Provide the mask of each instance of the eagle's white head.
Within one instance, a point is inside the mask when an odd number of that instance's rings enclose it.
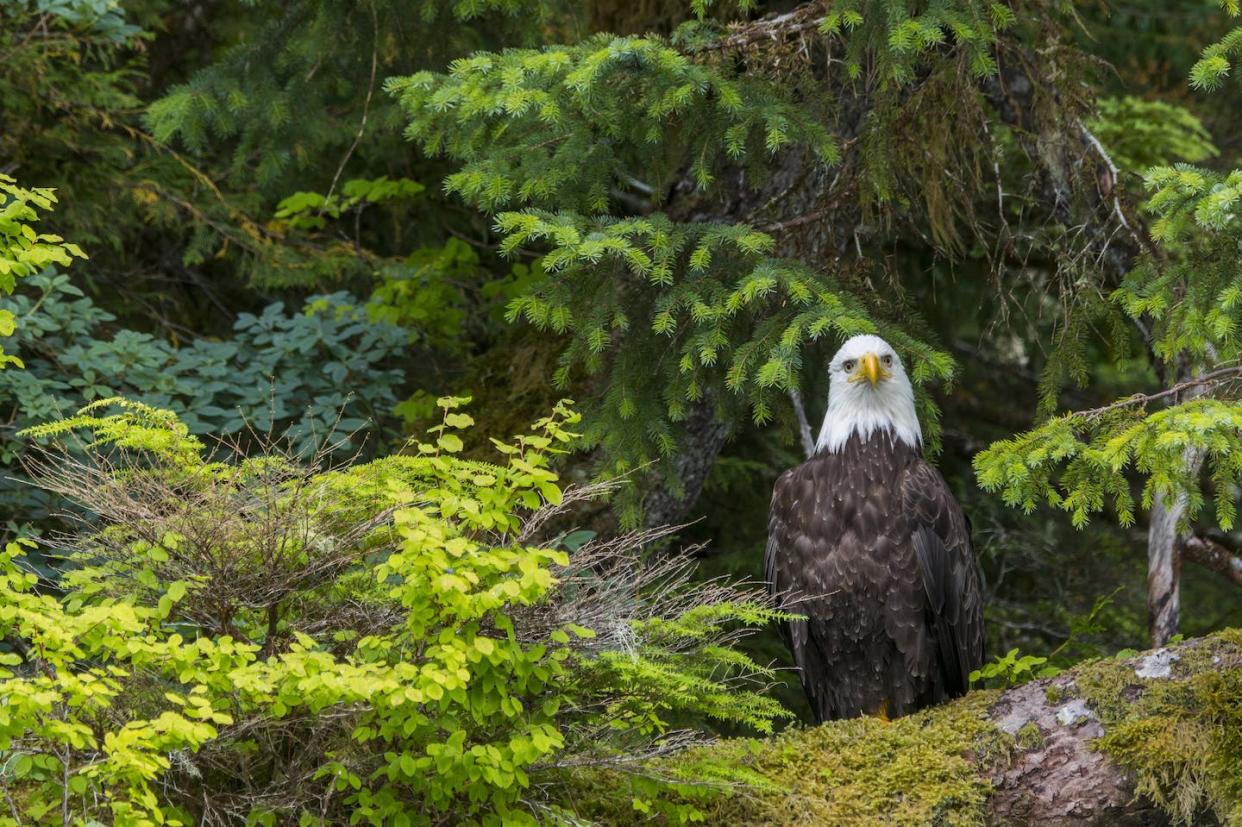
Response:
[[[874,433],[887,433],[889,438],[903,441],[912,448],[918,448],[921,443],[921,429],[917,418],[912,387],[899,357],[889,344],[877,336],[866,334],[852,337],[843,344],[829,364],[830,386],[827,412],[817,441],[816,450],[834,453],[840,450],[856,431],[865,442]]]

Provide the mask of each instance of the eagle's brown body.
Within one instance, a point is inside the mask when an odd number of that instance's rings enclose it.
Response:
[[[903,715],[967,691],[969,675],[983,660],[982,603],[968,523],[940,473],[913,448],[884,430],[863,441],[855,434],[835,453],[823,451],[779,477],[773,495],[765,560],[765,575],[781,606],[806,618],[786,624],[786,636],[815,716],[820,721],[870,714]]]

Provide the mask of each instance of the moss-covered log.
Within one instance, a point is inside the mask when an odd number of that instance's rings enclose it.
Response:
[[[891,722],[867,718],[794,729],[772,739],[727,741],[709,748],[715,756],[743,763],[772,785],[766,789],[739,790],[706,805],[705,823],[759,825],[834,825],[857,824],[942,825],[1033,824],[1046,825],[1242,825],[1242,629],[1228,631],[1152,651],[1084,663],[1061,675],[1002,691],[978,691],[949,704]],[[633,824],[636,814],[630,799],[610,798],[606,779],[591,778],[594,817],[608,824]],[[668,769],[689,769],[703,758],[690,753]]]

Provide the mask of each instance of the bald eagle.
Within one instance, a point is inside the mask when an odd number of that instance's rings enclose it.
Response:
[[[812,458],[778,478],[771,503],[764,573],[778,605],[804,618],[785,624],[784,633],[817,721],[865,715],[900,716],[964,693],[983,658],[982,602],[967,518],[939,472],[922,457],[922,439],[911,385],[896,351],[881,338],[864,334],[847,340],[831,361],[828,409]]]

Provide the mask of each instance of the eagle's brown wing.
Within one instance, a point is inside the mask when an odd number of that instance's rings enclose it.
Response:
[[[928,626],[936,647],[946,694],[951,697],[963,694],[969,687],[969,674],[983,663],[984,651],[982,598],[968,521],[939,471],[921,458],[910,464],[902,481],[902,505],[911,533],[911,540],[919,566],[927,601]]]
[[[781,475],[774,487],[769,523],[769,534],[764,557],[764,576],[776,606],[800,617],[780,624],[782,636],[793,657],[802,684],[817,720],[826,720],[830,696],[830,682],[834,677],[825,660],[819,639],[827,639],[822,635],[816,636],[811,624],[824,622],[823,618],[817,618],[806,601],[825,592],[824,567],[815,563],[826,559],[828,549],[805,534],[805,529],[814,524],[812,517],[819,504],[815,489],[814,461],[791,469]]]

